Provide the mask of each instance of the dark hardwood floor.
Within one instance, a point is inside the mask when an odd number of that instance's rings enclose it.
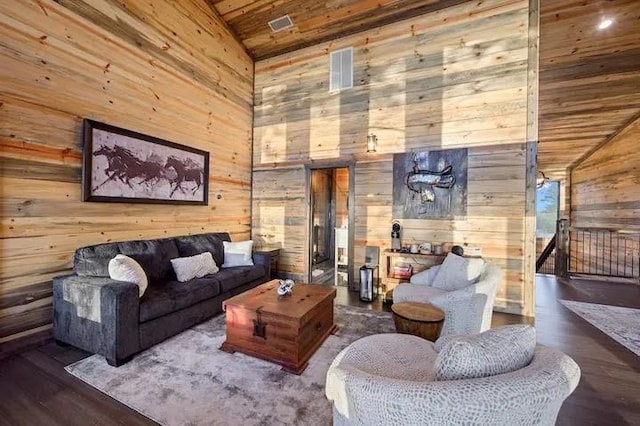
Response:
[[[564,404],[558,419],[558,425],[640,425],[640,358],[562,306],[557,299],[563,299],[640,308],[640,286],[583,280],[558,281],[553,277],[540,275],[537,279],[537,313],[535,321],[539,343],[560,349],[575,359],[582,369],[582,378],[577,389]],[[51,343],[0,361],[0,425],[149,425],[155,423],[66,373],[64,366],[89,355],[73,348],[63,348]],[[388,310],[380,297],[373,303],[359,302],[357,293],[349,293],[346,288],[339,288],[336,303],[358,306],[376,310]],[[495,313],[493,326],[531,321],[518,316]]]
[[[578,388],[565,402],[558,418],[558,425],[592,425],[605,426],[640,425],[640,357],[618,343],[566,308],[557,301],[561,299],[635,308],[640,308],[640,288],[637,284],[617,283],[581,279],[557,280],[555,276],[539,275],[536,281],[536,317],[535,322],[538,342],[561,350],[573,358],[580,366],[582,375]],[[501,316],[496,316],[494,322],[499,321]]]

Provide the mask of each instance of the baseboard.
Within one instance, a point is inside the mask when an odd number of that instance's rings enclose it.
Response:
[[[42,330],[35,333],[22,336],[12,340],[0,343],[0,359],[1,359],[38,347],[53,341],[52,331],[49,327],[48,329]]]

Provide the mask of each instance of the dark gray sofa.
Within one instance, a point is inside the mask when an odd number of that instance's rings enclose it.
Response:
[[[270,260],[268,254],[254,253],[254,266],[241,266],[221,269],[218,273],[186,282],[177,281],[170,260],[174,258],[190,256],[209,251],[219,266],[224,263],[223,241],[230,241],[228,233],[211,233],[162,239],[119,242],[84,247],[76,250],[74,258],[74,274],[53,278],[53,336],[59,343],[68,344],[90,352],[103,355],[110,365],[118,366],[126,362],[135,354],[221,312],[223,300],[268,281],[270,275]],[[108,262],[118,254],[126,254],[139,262],[148,276],[149,284],[143,296],[139,298],[137,285],[109,279]]]

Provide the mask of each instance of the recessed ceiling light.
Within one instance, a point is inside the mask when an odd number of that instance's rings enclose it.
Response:
[[[613,20],[609,18],[603,18],[598,25],[598,29],[601,30],[603,30],[611,26],[613,22]]]

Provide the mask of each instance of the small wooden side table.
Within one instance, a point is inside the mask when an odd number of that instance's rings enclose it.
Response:
[[[429,303],[409,302],[400,302],[392,304],[391,308],[397,332],[400,333],[415,335],[431,341],[437,340],[442,329],[445,317],[444,312],[439,308]]]
[[[271,274],[270,279],[278,278],[278,264],[280,253],[280,247],[270,246],[262,246],[260,247],[255,247],[253,251],[257,253],[264,253],[269,255],[270,261],[270,266]]]

